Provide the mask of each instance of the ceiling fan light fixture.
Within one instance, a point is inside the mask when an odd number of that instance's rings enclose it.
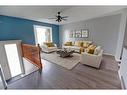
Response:
[[[68,17],[69,16],[61,16],[60,13],[62,12],[57,12],[57,15],[55,17],[57,18],[50,18],[53,19],[57,19],[55,21],[59,22],[64,21],[66,21]]]

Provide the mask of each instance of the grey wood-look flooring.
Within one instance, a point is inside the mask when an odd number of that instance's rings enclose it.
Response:
[[[8,85],[8,89],[121,89],[120,78],[119,80],[118,71],[118,66],[115,60],[114,61],[114,57],[104,55],[103,58],[102,63],[100,69],[96,69],[82,64],[78,64],[76,67],[71,70],[68,70],[60,66],[49,62],[45,60],[42,60],[43,64],[43,69],[41,73],[40,73],[37,71],[15,82]]]

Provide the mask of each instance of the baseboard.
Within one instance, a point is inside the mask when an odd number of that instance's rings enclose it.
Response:
[[[115,57],[115,55],[107,53],[103,53],[104,55],[108,55],[114,57],[117,62],[121,62],[121,60]]]
[[[115,57],[113,54],[105,53],[103,53],[103,55],[107,55]]]
[[[115,57],[115,59],[117,62],[121,62],[121,60]]]

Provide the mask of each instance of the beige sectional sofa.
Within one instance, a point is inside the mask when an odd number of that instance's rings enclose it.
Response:
[[[79,52],[81,54],[80,57],[80,63],[83,64],[97,68],[99,68],[101,63],[103,51],[101,47],[102,46],[97,46],[92,43],[92,41],[77,41],[73,42],[67,42],[64,44],[63,44],[62,48],[64,48],[74,50],[77,52]]]
[[[85,44],[89,45],[92,44],[92,41],[76,41],[72,42],[67,42],[62,45],[62,49],[63,48],[74,50],[77,52],[81,53],[81,52],[85,50],[83,49],[88,47],[89,46],[84,46],[84,44],[87,45]]]

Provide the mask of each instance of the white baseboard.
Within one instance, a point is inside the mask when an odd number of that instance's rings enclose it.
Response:
[[[114,57],[114,55],[112,54],[106,53],[102,53],[105,55],[109,55]]]
[[[115,59],[117,62],[121,62],[121,60],[115,57]]]
[[[121,60],[115,59],[117,62],[121,62]]]
[[[114,57],[117,62],[121,62],[121,60],[115,57],[115,55],[107,53],[102,53],[105,55],[109,55]]]

